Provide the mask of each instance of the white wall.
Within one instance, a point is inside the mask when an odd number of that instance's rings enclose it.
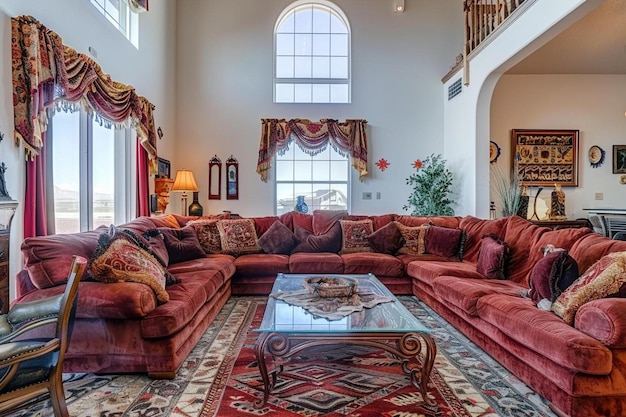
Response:
[[[103,71],[110,74],[113,80],[134,86],[138,94],[145,96],[156,106],[155,121],[157,126],[161,126],[166,136],[158,144],[159,154],[173,156],[173,138],[176,127],[175,122],[175,33],[174,29],[176,10],[174,1],[154,1],[150,3],[150,13],[140,14],[140,50],[134,47],[86,0],[58,0],[52,1],[30,0],[3,0],[0,4],[0,129],[5,135],[5,140],[0,143],[0,161],[7,165],[6,177],[9,194],[20,203],[12,225],[10,271],[10,277],[14,277],[23,264],[19,248],[23,237],[24,149],[14,146],[11,68],[11,17],[22,15],[31,15],[63,38],[63,43],[83,53],[87,53],[90,46],[98,52],[96,60],[101,66]]]
[[[563,187],[566,197],[566,213],[569,218],[587,217],[582,208],[623,208],[626,195],[626,186],[619,183],[620,174],[612,174],[612,145],[626,145],[626,75],[505,75],[499,81],[494,92],[491,105],[491,138],[502,147],[502,155],[498,162],[505,172],[509,172],[511,156],[511,128],[548,129],[568,129],[579,130],[578,187]],[[600,168],[592,168],[589,162],[588,149],[596,144],[606,151],[605,163]],[[553,187],[544,187],[543,196],[548,197]],[[595,200],[595,193],[603,193],[604,199],[600,201]]]
[[[451,101],[444,104],[444,118],[446,122],[444,128],[445,156],[453,167],[462,167],[463,176],[460,180],[462,193],[459,198],[460,208],[457,214],[470,214],[484,217],[488,216],[490,199],[488,146],[491,136],[490,127],[490,115],[493,91],[500,76],[507,70],[543,45],[567,27],[605,0],[558,0],[542,1],[527,0],[528,9],[524,13],[519,12],[511,17],[512,23],[488,44],[469,63],[469,85],[464,87],[463,92]],[[449,85],[461,76],[460,71],[446,83],[446,92]]]
[[[177,82],[178,104],[177,108],[176,155],[171,170],[185,168],[193,170],[200,189],[200,201],[206,214],[229,210],[248,216],[274,214],[275,207],[271,174],[267,183],[263,183],[256,172],[261,118],[307,118],[311,120],[361,118],[368,119],[369,174],[363,183],[353,172],[352,213],[401,213],[410,191],[404,180],[411,174],[413,160],[435,153],[443,153],[443,101],[441,80],[463,47],[463,16],[461,3],[457,1],[425,0],[407,0],[405,13],[393,13],[391,0],[335,0],[349,19],[352,31],[352,105],[272,104],[273,29],[277,17],[291,2],[287,0],[178,0],[177,37]],[[225,200],[223,187],[222,200],[208,200],[208,161],[216,154],[224,161],[232,154],[239,162],[240,183],[239,200]],[[381,192],[381,200],[361,200],[364,191]],[[174,192],[167,211],[179,212],[180,200]],[[382,157],[392,164],[383,173],[373,164]]]

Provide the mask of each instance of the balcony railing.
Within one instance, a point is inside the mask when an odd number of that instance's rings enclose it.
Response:
[[[503,29],[503,25],[511,20],[510,17],[519,13],[519,12],[537,0],[464,0],[463,4],[465,17],[465,41],[463,53],[458,56],[455,64],[443,81],[446,82],[461,67],[465,67],[464,75],[465,83],[469,84],[468,59],[473,53],[477,53],[480,46],[486,43],[494,37],[496,33]]]

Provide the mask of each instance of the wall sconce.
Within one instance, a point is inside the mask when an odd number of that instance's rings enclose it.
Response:
[[[187,204],[188,192],[193,192],[198,191],[198,187],[192,172],[189,170],[181,170],[177,171],[174,183],[171,189],[173,191],[182,191],[181,197],[182,215],[187,216]]]
[[[393,8],[395,13],[401,13],[405,11],[405,0],[393,0]]]

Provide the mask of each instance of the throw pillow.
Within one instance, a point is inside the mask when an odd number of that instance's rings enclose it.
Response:
[[[98,246],[95,251],[89,265],[90,274],[97,280],[105,283],[122,282],[134,282],[147,284],[154,292],[159,303],[164,303],[169,300],[169,294],[165,291],[166,279],[166,269],[160,262],[143,247],[138,237],[132,231],[116,230],[111,227],[111,231],[100,235]]]
[[[372,247],[376,252],[393,255],[402,247],[402,235],[395,223],[392,221],[370,234],[367,238]]]
[[[369,220],[359,220],[355,221],[351,220],[339,220],[340,225],[342,232],[342,246],[339,254],[357,253],[360,252],[374,252],[366,237],[373,233],[373,222]]]
[[[568,324],[573,325],[577,310],[583,305],[588,302],[606,297],[618,293],[626,281],[626,252],[615,252],[604,256],[594,264],[580,277],[560,295],[552,305],[552,311],[564,320]]]
[[[150,229],[144,232],[142,236],[146,243],[163,266],[167,267],[169,263],[169,256],[165,242],[164,237],[160,230],[153,228],[155,229]]]
[[[219,220],[217,224],[222,244],[222,252],[235,256],[250,253],[260,253],[261,249],[258,244],[258,240],[253,219],[231,219],[229,220]]]
[[[482,238],[480,245],[476,268],[479,273],[489,279],[506,279],[506,267],[509,255],[509,246],[494,235],[487,235]]]
[[[300,241],[289,228],[279,221],[275,221],[259,239],[258,244],[265,253],[278,254],[290,254],[293,249]]]
[[[222,243],[219,230],[217,226],[218,219],[199,219],[188,222],[186,226],[192,227],[196,234],[199,242],[205,253],[212,254],[222,253]]]
[[[425,246],[424,242],[425,238],[425,232],[429,225],[422,225],[413,227],[407,226],[399,222],[393,221],[403,237],[403,246],[398,250],[398,254],[420,255],[425,253]]]
[[[426,231],[425,238],[425,252],[446,258],[455,258],[461,261],[466,236],[464,230],[457,228],[452,228],[433,225],[431,224]]]
[[[547,254],[535,264],[531,273],[529,282],[530,288],[528,295],[536,305],[545,310],[550,310],[551,305],[561,293],[575,281],[578,277],[578,266],[575,260],[564,250],[558,250]]]
[[[180,228],[158,228],[163,235],[165,243],[170,259],[170,263],[177,263],[204,257],[206,254],[199,241],[195,231],[192,227],[188,226]]]
[[[342,241],[341,236],[342,232],[339,222],[336,222],[328,231],[327,233],[320,235],[315,235],[303,227],[295,226],[295,235],[301,242],[292,251],[292,253],[303,252],[307,252],[311,253],[322,252],[338,253],[341,248]]]

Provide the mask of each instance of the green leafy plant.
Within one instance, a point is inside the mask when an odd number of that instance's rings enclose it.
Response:
[[[522,200],[522,188],[518,173],[518,164],[516,159],[511,172],[505,172],[495,163],[491,164],[491,171],[490,188],[492,193],[500,199],[500,206],[502,211],[502,215],[506,217],[517,214]]]
[[[411,215],[422,216],[449,215],[454,215],[454,211],[451,206],[455,202],[448,198],[451,192],[451,188],[453,180],[453,174],[445,167],[445,161],[440,154],[437,155],[433,154],[421,161],[418,158],[413,165],[416,170],[410,177],[406,179],[406,183],[412,186],[413,190],[408,199],[408,204],[402,207],[406,211],[411,210]]]

